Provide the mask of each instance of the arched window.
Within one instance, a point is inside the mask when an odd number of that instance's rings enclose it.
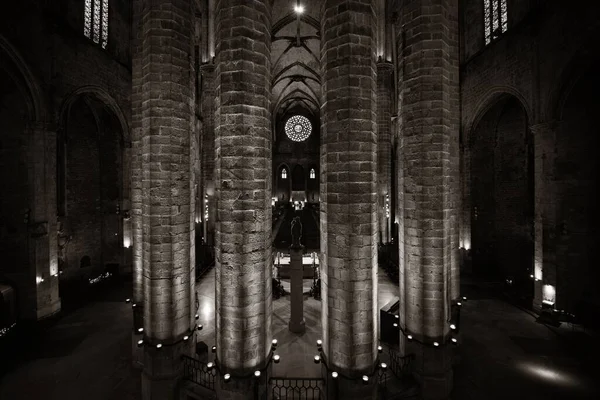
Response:
[[[486,45],[492,42],[492,40],[497,39],[502,33],[506,32],[508,24],[507,4],[507,0],[484,0],[484,15],[485,37],[485,41]]]
[[[287,179],[287,171],[284,167],[281,172],[281,178],[283,179]]]
[[[108,40],[108,0],[85,0],[84,13],[84,35],[97,43],[101,44],[102,48],[106,48]]]
[[[315,179],[316,175],[314,168],[311,168],[309,175],[310,179]]]

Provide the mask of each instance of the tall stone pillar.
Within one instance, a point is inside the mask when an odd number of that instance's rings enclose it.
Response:
[[[303,313],[303,259],[302,261],[304,246],[290,246],[290,320],[288,326],[290,331],[296,333],[303,333],[305,330],[305,321]]]
[[[193,331],[194,315],[191,308],[194,303],[195,266],[194,241],[194,162],[195,158],[194,109],[193,28],[194,8],[191,0],[143,0],[140,8],[133,10],[139,12],[140,45],[141,57],[134,64],[134,91],[141,89],[141,100],[134,103],[133,115],[141,116],[141,140],[134,140],[134,145],[141,146],[140,174],[136,174],[137,179],[141,178],[142,260],[144,367],[142,375],[142,399],[175,399],[182,370],[181,354],[191,354],[193,341],[182,339]]]
[[[531,126],[534,143],[534,205],[535,209],[534,224],[534,292],[533,308],[540,312],[544,300],[550,306],[555,305],[557,298],[556,261],[556,206],[555,202],[557,197],[556,186],[554,182],[556,151],[556,135],[560,126],[557,120]]]
[[[391,196],[391,158],[392,154],[391,143],[391,125],[393,82],[393,64],[388,62],[379,61],[377,64],[377,121],[378,143],[378,180],[379,230],[380,242],[389,244],[391,236],[391,214],[392,201]]]
[[[271,151],[272,145],[270,95],[271,64],[270,57],[271,35],[271,2],[267,0],[217,0],[216,5],[216,86],[215,151],[216,155],[215,176],[216,215],[215,236],[216,268],[216,354],[220,370],[231,374],[231,381],[227,383],[217,380],[217,398],[222,399],[253,399],[254,381],[242,377],[266,365],[271,346],[272,291],[271,286],[272,263],[271,206]]]
[[[143,28],[141,24],[143,0],[133,0],[132,5],[132,91],[131,99],[132,111],[131,138],[132,142],[131,157],[131,213],[132,263],[133,288],[132,301],[133,322],[132,331],[132,357],[134,366],[139,367],[143,366],[143,349],[137,346],[137,342],[141,339],[138,334],[138,329],[143,327],[143,307],[144,303],[143,282],[143,253],[142,230],[142,123],[142,86]]]
[[[211,60],[210,62],[201,66],[202,96],[201,102],[202,124],[203,135],[202,140],[201,168],[202,174],[202,202],[200,206],[204,232],[203,235],[205,243],[209,245],[214,245],[215,216],[216,216],[215,186],[215,82],[214,65]]]
[[[348,378],[340,388],[340,398],[353,399],[369,399],[375,396],[375,385],[362,385],[361,375],[373,373],[377,357],[378,336],[377,271],[377,249],[378,237],[377,214],[377,117],[376,36],[375,1],[326,0],[322,2],[321,41],[322,90],[321,139],[321,258],[323,354],[329,366]]]
[[[401,177],[399,209],[401,217],[400,222],[400,326],[403,332],[400,336],[401,352],[416,354],[415,373],[421,384],[423,399],[447,399],[452,389],[452,346],[450,340],[451,304],[458,296],[457,258],[458,160],[459,110],[458,39],[458,5],[456,0],[415,0],[403,2],[399,10],[401,29],[398,36],[399,56],[399,112],[400,118],[399,173]],[[412,335],[413,341],[408,341],[407,334]]]
[[[50,316],[60,311],[61,305],[59,294],[57,239],[56,179],[56,132],[43,123],[34,123],[28,136],[29,142],[28,146],[29,188],[30,209],[28,225],[28,241],[30,273],[26,290],[27,294],[19,298],[27,299],[28,305],[24,317],[28,319],[37,320]]]

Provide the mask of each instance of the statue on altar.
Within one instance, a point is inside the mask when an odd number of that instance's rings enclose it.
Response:
[[[292,246],[293,247],[300,247],[301,245],[302,229],[302,225],[299,217],[294,217],[291,224]]]

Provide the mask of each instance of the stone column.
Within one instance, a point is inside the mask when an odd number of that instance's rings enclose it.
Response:
[[[376,1],[324,0],[322,4],[321,41],[322,92],[321,119],[321,258],[323,353],[329,366],[345,376],[352,378],[340,386],[340,398],[353,399],[375,398],[376,385],[362,385],[361,377],[374,371],[378,347],[377,259],[378,230],[377,223],[377,107],[376,46],[377,24],[375,13]]]
[[[217,0],[216,5],[216,86],[215,151],[216,155],[215,178],[216,211],[215,234],[216,270],[216,333],[217,361],[221,370],[232,374],[231,382],[225,384],[217,379],[217,398],[222,399],[253,399],[253,381],[240,377],[266,365],[271,346],[272,291],[271,287],[272,263],[271,204],[272,180],[271,152],[272,144],[270,96],[271,63],[270,58],[271,36],[271,2],[267,0]]]
[[[289,326],[289,331],[296,333],[303,333],[305,330],[305,320],[303,314],[303,262],[302,258],[304,249],[304,246],[296,247],[290,246],[290,284],[291,288],[290,299],[290,309],[291,307]]]
[[[133,289],[132,300],[133,323],[132,330],[132,357],[134,366],[139,367],[143,366],[143,349],[138,347],[137,343],[141,338],[138,334],[138,329],[143,327],[143,307],[144,303],[143,290],[143,254],[142,231],[142,136],[142,64],[143,50],[142,46],[143,30],[141,23],[143,0],[133,0],[132,7],[132,92],[131,96],[132,108],[132,115],[131,138],[132,142],[131,157],[131,216],[132,260]]]
[[[201,162],[202,180],[202,202],[200,206],[204,232],[203,235],[205,243],[209,245],[214,245],[215,218],[216,214],[215,190],[215,89],[215,67],[211,60],[210,62],[201,66],[202,93],[201,108],[203,129]]]
[[[194,302],[195,267],[194,252],[194,163],[196,150],[194,128],[194,100],[193,35],[194,9],[191,0],[143,0],[138,21],[141,34],[141,59],[134,64],[134,90],[141,88],[141,101],[134,103],[133,115],[141,115],[141,140],[133,142],[141,147],[140,175],[135,176],[143,181],[141,186],[143,265],[142,278],[144,309],[144,369],[142,375],[142,399],[175,399],[178,395],[178,384],[182,371],[181,354],[192,354],[193,340],[184,341],[183,337],[190,334],[194,325],[194,314],[191,309]]]
[[[560,125],[556,120],[531,126],[534,143],[534,157],[535,161],[534,168],[534,205],[535,209],[534,226],[534,294],[533,307],[536,311],[540,311],[544,300],[554,304],[559,293],[556,293],[556,231],[556,201],[557,195],[554,181],[556,152],[556,135]]]
[[[452,301],[458,297],[458,278],[454,273],[457,269],[457,223],[459,112],[458,38],[458,5],[456,0],[415,0],[403,3],[399,10],[400,26],[398,41],[400,62],[399,69],[399,173],[401,177],[400,226],[400,325],[405,334],[411,334],[413,339],[410,343],[404,333],[400,334],[401,353],[415,353],[415,374],[421,385],[423,399],[448,399],[452,388],[452,351],[449,334]]]
[[[39,320],[57,313],[61,308],[59,293],[57,241],[56,175],[56,132],[43,123],[33,123],[28,135],[29,141],[28,147],[29,187],[30,210],[28,228],[29,267],[31,272],[29,276],[26,292],[31,292],[19,298],[26,299],[28,303],[24,317],[28,319]]]
[[[393,83],[393,64],[381,61],[377,63],[377,121],[378,143],[378,176],[379,234],[382,243],[389,243],[391,236],[391,193],[391,158],[392,154],[391,145],[391,122]]]

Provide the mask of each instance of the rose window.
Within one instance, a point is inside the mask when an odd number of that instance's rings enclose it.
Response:
[[[309,120],[305,117],[300,115],[296,115],[289,118],[285,125],[285,132],[288,137],[292,140],[297,142],[301,142],[307,139],[310,135],[312,131],[312,126]]]

